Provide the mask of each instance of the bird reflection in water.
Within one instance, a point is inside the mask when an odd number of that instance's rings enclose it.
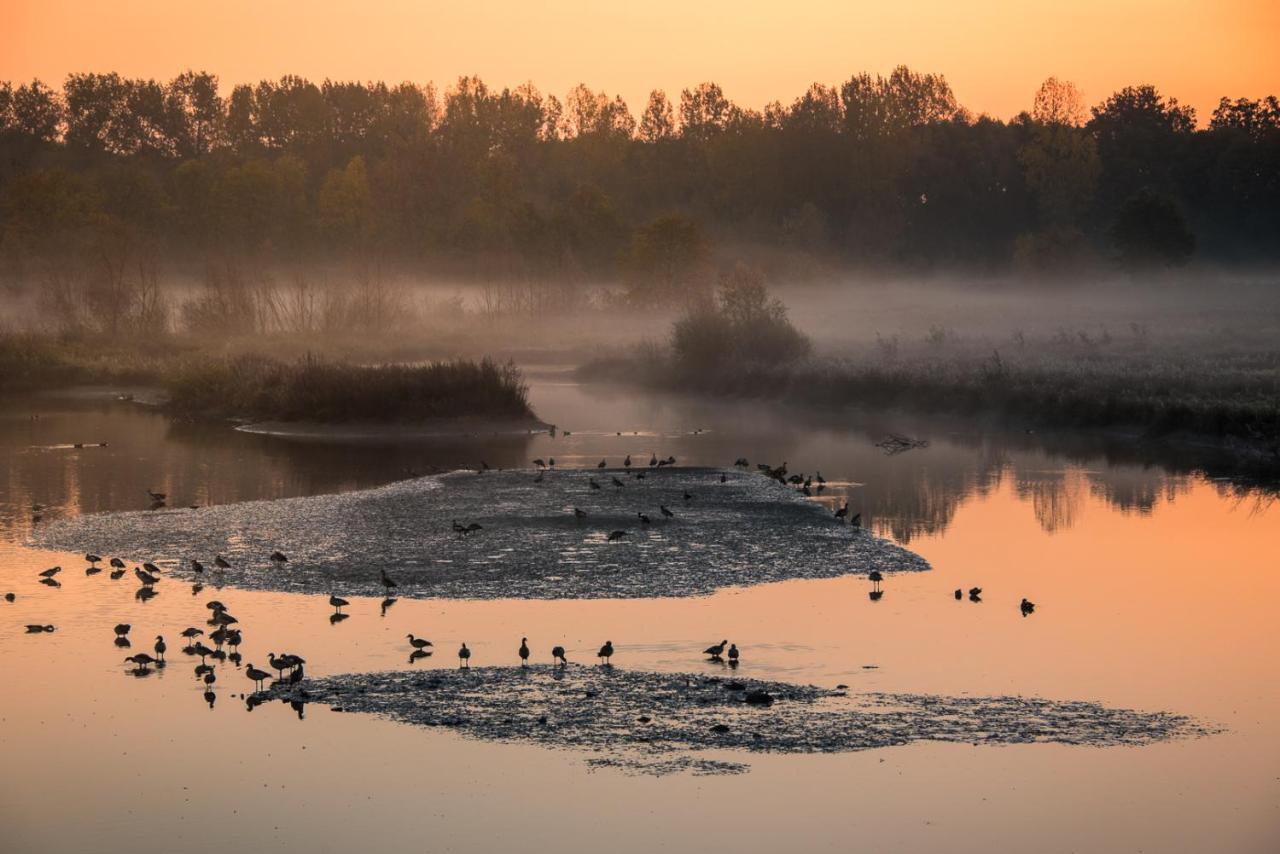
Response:
[[[385,617],[388,609],[398,601],[398,599],[394,597],[386,597],[381,602],[381,616]]]
[[[334,625],[338,624],[352,616],[349,614],[335,612],[329,616],[329,622]]]

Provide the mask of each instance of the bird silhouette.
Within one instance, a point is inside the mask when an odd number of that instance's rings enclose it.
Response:
[[[471,651],[463,641],[458,652],[458,656],[460,663],[460,669],[464,668],[469,669],[469,661],[471,657]]]
[[[598,650],[597,657],[606,665],[611,665],[611,658],[614,653],[614,648],[611,641],[607,640],[603,646]]]
[[[329,604],[334,608],[336,613],[341,613],[341,608],[350,605],[348,601],[332,594],[329,598]]]
[[[526,668],[530,652],[527,642],[527,637],[523,637],[518,652],[521,659],[521,666]]]
[[[553,661],[554,662],[558,660],[562,666],[567,666],[567,660],[565,656],[565,647],[558,645],[553,647],[552,651]]]
[[[704,650],[704,654],[708,655],[711,659],[719,659],[724,652],[726,646],[730,642],[726,639],[719,643],[711,646]]]
[[[407,637],[410,643],[414,648],[419,650],[433,646],[432,642],[428,640],[415,637],[411,632]]]
[[[609,533],[607,537],[607,541],[611,542],[619,540],[626,536],[627,532],[623,530],[614,530]]]

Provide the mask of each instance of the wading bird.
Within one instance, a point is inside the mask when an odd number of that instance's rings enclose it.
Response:
[[[522,641],[518,651],[518,653],[521,659],[521,666],[526,668],[530,652],[529,648],[527,645],[527,638],[522,637]]]
[[[250,662],[246,669],[245,676],[255,683],[255,688],[258,692],[263,690],[263,682],[270,677],[269,673],[256,668]]]
[[[334,608],[336,613],[341,613],[341,608],[350,604],[348,601],[332,594],[329,598],[329,604]]]
[[[155,641],[155,643],[153,648],[159,661],[163,662],[165,658],[165,653],[167,649],[163,636],[157,635]]]
[[[466,646],[465,642],[463,642],[458,652],[458,656],[460,663],[460,669],[464,668],[469,669],[469,662],[471,655],[471,650]]]
[[[607,640],[603,646],[598,650],[597,657],[601,660],[604,665],[611,665],[611,658],[614,653],[614,648],[611,641]]]
[[[398,587],[398,583],[389,577],[385,570],[386,569],[380,569],[380,582],[385,590],[389,591]]]
[[[664,518],[673,518],[675,514],[671,511],[664,505],[660,505],[660,511]]]
[[[417,650],[421,650],[427,647],[433,646],[431,641],[415,637],[411,632],[407,637],[411,645]]]
[[[725,648],[729,643],[726,638],[719,643],[711,646],[704,650],[704,654],[708,655],[712,659],[720,659],[724,652]]]
[[[728,653],[728,658],[731,666],[736,666],[738,663],[740,654],[736,644],[730,646]]]
[[[567,660],[565,656],[565,647],[558,645],[552,648],[553,662],[557,661],[563,666],[567,666]]]

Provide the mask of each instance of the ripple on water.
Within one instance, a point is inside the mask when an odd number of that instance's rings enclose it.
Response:
[[[92,515],[58,521],[34,532],[33,546],[149,559],[183,576],[192,557],[209,564],[214,554],[224,554],[234,565],[224,575],[225,583],[256,589],[380,596],[379,571],[385,569],[399,584],[396,594],[414,597],[487,598],[616,598],[703,595],[720,588],[800,578],[823,578],[855,573],[926,570],[929,565],[918,555],[857,528],[837,523],[827,511],[784,485],[757,474],[720,469],[675,467],[648,471],[642,480],[608,469],[548,472],[539,483],[530,471],[463,472],[404,481],[378,488],[334,495],[251,502],[196,509]],[[451,528],[453,521],[481,524],[483,530],[461,537]],[[276,568],[268,558],[276,548],[288,555],[289,563]],[[622,540],[608,542],[609,532],[626,531]],[[660,504],[674,511],[675,518],[662,518]],[[640,523],[637,512],[649,513],[652,524]],[[612,474],[624,480],[623,488],[611,485]],[[586,518],[576,518],[574,507],[587,511]]]

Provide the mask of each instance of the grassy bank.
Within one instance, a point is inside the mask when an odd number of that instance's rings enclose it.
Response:
[[[178,417],[227,417],[260,420],[331,422],[402,422],[467,418],[512,421],[534,421],[522,376],[513,364],[501,364],[487,359],[440,361],[414,365],[394,364],[367,365],[313,358],[278,358],[256,355],[222,356],[172,338],[157,342],[119,342],[101,338],[58,338],[26,333],[0,334],[0,394],[18,394],[91,384],[148,385],[164,390],[169,410]]]
[[[487,359],[479,362],[461,360],[415,365],[364,366],[307,358],[292,362],[260,357],[242,357],[234,359],[192,362],[181,365],[166,381],[169,411],[181,417],[236,417],[257,420],[335,422],[401,422],[467,418],[521,421],[534,421],[522,376],[512,363],[501,365]]]
[[[974,347],[955,346],[928,352],[813,359],[787,367],[756,364],[711,371],[683,364],[669,355],[656,351],[599,359],[582,367],[582,378],[634,382],[707,394],[770,398],[808,407],[896,409],[1005,417],[1025,427],[1127,431],[1151,438],[1160,437],[1221,443],[1280,463],[1280,351],[1232,350],[1185,352],[1119,349],[1113,352],[1064,353],[1047,350],[1006,356],[994,349],[981,354]]]

